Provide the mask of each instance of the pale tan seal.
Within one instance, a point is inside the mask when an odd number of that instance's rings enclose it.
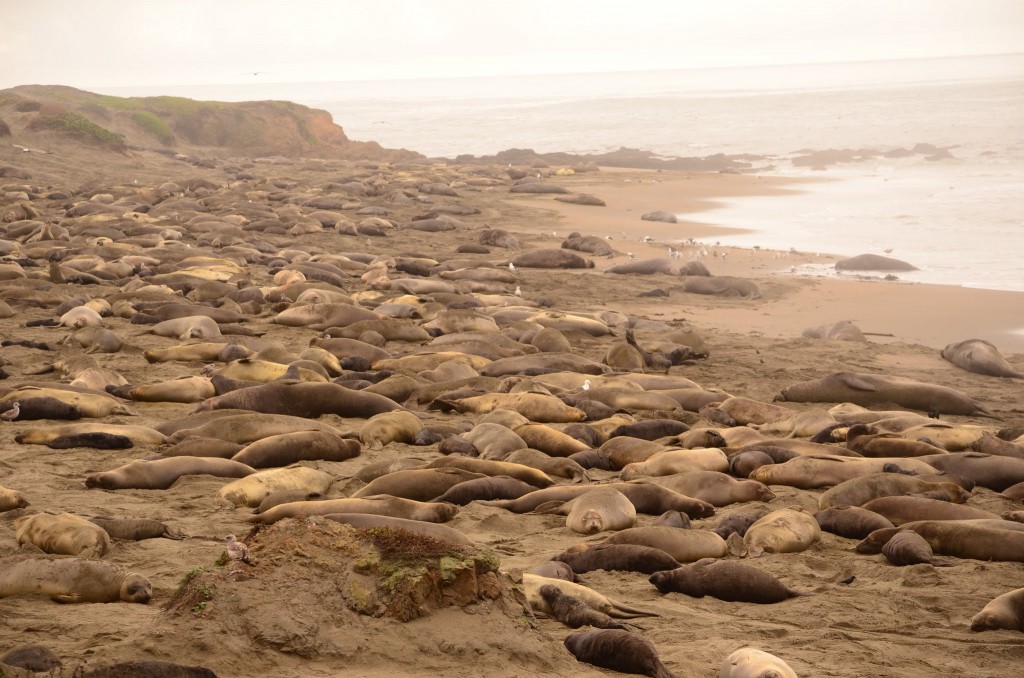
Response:
[[[210,317],[197,315],[171,319],[160,322],[136,333],[136,335],[153,334],[158,336],[173,337],[181,340],[194,339],[208,339],[222,336],[218,323]]]
[[[788,553],[804,551],[821,538],[821,529],[814,516],[803,510],[781,509],[767,514],[750,526],[743,538],[746,554],[752,557],[757,557],[764,553]]]
[[[51,427],[44,429],[31,429],[18,434],[15,438],[16,442],[23,444],[46,444],[62,437],[93,433],[103,433],[126,437],[133,443],[143,445],[159,445],[167,442],[167,436],[154,429],[143,426],[94,423],[77,423]]]
[[[18,518],[14,522],[17,540],[20,545],[33,544],[46,553],[79,556],[93,558],[101,558],[109,551],[111,544],[108,534],[100,527],[81,517],[72,514],[44,512]]]
[[[448,522],[459,510],[454,504],[421,502],[392,496],[383,495],[363,498],[347,498],[318,501],[303,501],[281,504],[249,519],[251,523],[272,524],[284,518],[337,513],[365,513],[432,522]]]
[[[986,561],[1001,561],[1024,562],[1024,525],[1009,521],[985,521],[926,520],[907,523],[895,528],[876,530],[856,546],[859,553],[878,553],[897,531],[911,530],[923,537],[937,554]],[[1000,523],[1005,523],[1005,530]]]
[[[319,383],[284,381],[277,381],[266,384],[244,388],[205,400],[195,409],[196,413],[219,409],[241,409],[270,414],[280,414],[310,418],[316,418],[326,414],[333,414],[343,417],[366,418],[379,413],[402,409],[397,403],[381,395],[352,390],[333,383]]]
[[[737,650],[728,656],[723,663],[718,674],[718,678],[797,678],[797,674],[785,661],[774,655],[752,647],[746,647]]]
[[[539,424],[528,424],[513,428],[514,432],[532,449],[538,450],[553,457],[568,457],[576,453],[590,448],[584,443],[550,426]]]
[[[127,386],[110,390],[113,394],[137,401],[150,402],[163,402],[190,403],[199,402],[216,395],[216,389],[209,378],[202,376],[187,376],[167,381],[137,386]]]
[[[207,362],[218,360],[226,348],[231,345],[227,342],[200,342],[162,348],[146,349],[143,354],[149,363],[175,361],[188,362],[198,361]],[[243,350],[250,352],[248,348]]]
[[[105,392],[92,391],[88,389],[72,390],[55,385],[51,387],[21,386],[0,397],[0,402],[14,401],[25,398],[53,398],[78,408],[83,417],[100,418],[118,414],[135,416],[136,412]]]
[[[191,416],[179,421],[160,425],[159,430],[167,434],[172,442],[180,442],[190,437],[211,438],[243,445],[274,436],[303,431],[319,431],[341,437],[341,431],[323,422],[302,417],[245,412],[214,411],[209,413],[213,418],[205,421],[200,417]]]
[[[425,468],[459,468],[466,471],[492,476],[506,476],[527,483],[536,488],[545,488],[554,484],[554,480],[545,473],[532,467],[516,463],[504,461],[477,459],[457,456],[451,456],[433,460]]]
[[[252,474],[257,470],[244,464],[230,460],[211,457],[173,457],[149,461],[134,461],[110,471],[90,474],[86,477],[85,486],[91,488],[114,489],[168,489],[184,475],[211,475],[221,477],[241,478]]]
[[[42,593],[61,603],[100,603],[120,601],[147,604],[152,596],[152,586],[148,579],[136,573],[126,573],[117,566],[107,562],[90,559],[68,557],[48,558],[25,558],[13,557],[0,561],[0,598],[24,594]]]
[[[1020,631],[1024,632],[1024,587],[1003,594],[993,599],[978,613],[971,619],[971,631],[995,630],[1002,629]]]
[[[796,457],[783,463],[763,466],[750,473],[749,479],[756,480],[767,485],[786,485],[802,489],[815,489],[837,485],[852,478],[885,471],[889,467],[920,474],[933,474],[935,469],[917,458],[875,458],[871,459],[831,456],[806,455]]]
[[[889,496],[873,499],[863,504],[862,508],[884,516],[896,526],[922,520],[960,520],[983,519],[1000,519],[997,514],[973,507],[920,496]]]
[[[824,509],[841,506],[860,506],[867,502],[880,497],[901,495],[911,493],[944,492],[950,502],[963,503],[970,497],[970,493],[954,483],[943,481],[941,476],[916,477],[897,473],[873,473],[845,481],[822,493],[819,499],[819,508]]]
[[[410,469],[393,472],[375,479],[352,495],[354,499],[380,495],[386,495],[424,502],[428,502],[443,494],[455,485],[468,480],[485,477],[485,475],[453,467],[452,468]]]
[[[728,545],[718,534],[707,530],[693,529],[682,529],[664,526],[630,527],[610,536],[601,543],[616,544],[635,544],[657,548],[667,553],[680,563],[689,563],[705,558],[715,558],[724,557],[728,552]]]
[[[753,501],[768,502],[775,498],[775,494],[763,484],[757,481],[736,479],[724,473],[716,471],[692,470],[685,472],[654,478],[649,481],[685,495],[700,499],[709,503],[716,507],[722,507],[737,503]]]
[[[622,468],[620,476],[623,480],[629,480],[641,478],[646,476],[657,477],[683,473],[690,471],[713,471],[721,473],[728,471],[729,465],[728,459],[723,451],[717,448],[704,448],[702,449],[671,449],[658,452],[643,462],[629,464]]]
[[[557,587],[562,593],[576,597],[592,608],[615,618],[626,619],[648,616],[658,616],[657,614],[638,609],[613,600],[586,586],[561,579],[557,579],[529,573],[523,573],[522,578],[523,586],[528,602],[534,611],[548,614],[552,613],[548,602],[540,593],[540,587],[548,585]]]
[[[28,506],[29,503],[23,494],[15,490],[0,486],[0,512],[10,511]]]
[[[223,486],[218,492],[218,496],[237,506],[258,507],[271,493],[283,491],[302,491],[308,493],[325,494],[334,481],[334,477],[323,471],[301,466],[293,466],[288,468],[274,469],[258,472],[231,482]]]
[[[449,403],[450,407],[462,413],[487,413],[499,408],[511,409],[520,413],[531,421],[539,423],[566,423],[582,421],[585,417],[584,411],[566,405],[556,397],[537,393],[520,393],[508,394],[493,393],[485,395],[459,399]]]
[[[543,504],[535,510],[541,513],[556,513],[566,516],[566,526],[577,533],[588,535],[606,531],[616,531],[632,527],[636,524],[636,509],[626,496],[617,490],[610,488],[594,488],[563,504]]]
[[[373,415],[359,430],[359,436],[362,444],[373,449],[379,449],[392,442],[411,444],[423,426],[421,419],[410,411],[394,411]]]

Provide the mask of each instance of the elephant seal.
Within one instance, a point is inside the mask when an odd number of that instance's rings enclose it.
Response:
[[[578,578],[568,564],[558,561],[549,561],[532,567],[524,571],[524,574],[532,574],[547,578],[558,579],[571,582],[579,582]]]
[[[386,412],[372,416],[359,430],[359,434],[362,444],[374,449],[379,449],[391,442],[410,444],[414,441],[416,436],[423,427],[422,421],[412,412],[397,410],[390,412]]]
[[[882,457],[915,457],[930,456],[945,451],[933,445],[904,437],[900,434],[884,432],[873,426],[865,424],[856,424],[848,428],[846,435],[846,442],[847,448],[865,457],[875,458]]]
[[[845,538],[856,539],[863,539],[875,530],[895,527],[888,518],[865,508],[846,506],[835,506],[815,513],[814,517],[822,530]]]
[[[567,479],[574,483],[589,482],[590,476],[582,466],[568,457],[552,457],[538,450],[527,448],[514,451],[504,458],[505,463],[513,463],[528,466],[536,469],[547,475]]]
[[[636,509],[626,496],[616,489],[599,488],[592,489],[569,501],[556,507],[542,504],[535,511],[543,513],[559,513],[566,516],[566,527],[580,534],[591,535],[599,532],[620,530],[632,527],[636,522]]]
[[[563,592],[557,587],[550,585],[545,585],[539,588],[539,595],[544,599],[551,611],[551,616],[558,621],[574,629],[584,626],[591,626],[595,628],[627,630],[627,626],[614,620],[609,616],[591,608],[579,599]]]
[[[524,424],[514,428],[514,432],[525,442],[530,449],[538,450],[552,457],[566,458],[578,452],[590,449],[588,445],[552,427],[542,424]]]
[[[714,558],[705,558],[692,563],[652,574],[649,580],[661,593],[676,592],[699,598],[708,596],[731,602],[748,602],[762,604],[778,603],[793,597],[811,594],[792,590],[771,574],[741,563],[729,561],[720,561]]]
[[[862,254],[837,261],[834,265],[836,270],[864,271],[911,271],[918,270],[918,268],[904,261],[876,254]]]
[[[21,444],[49,444],[58,439],[91,434],[103,434],[127,438],[132,444],[159,445],[167,442],[167,436],[154,429],[142,426],[99,423],[77,423],[40,429],[32,429],[22,432],[15,436],[15,441]]]
[[[244,388],[205,400],[193,411],[197,413],[219,409],[238,409],[270,414],[279,414],[309,418],[317,418],[325,414],[333,414],[347,418],[368,418],[376,414],[402,409],[396,402],[383,396],[349,389],[337,384],[287,381],[278,381]]]
[[[982,519],[999,519],[998,515],[990,512],[964,505],[920,496],[890,496],[873,499],[860,507],[883,516],[897,526],[907,523],[923,520],[959,520]]]
[[[951,566],[955,564],[954,560],[935,557],[930,544],[921,536],[910,530],[896,532],[882,547],[881,552],[890,563],[897,566],[905,566],[917,564],[930,564],[934,566]]]
[[[14,523],[18,545],[33,544],[46,553],[79,556],[93,558],[101,558],[109,551],[111,544],[108,534],[100,527],[81,517],[72,514],[43,512],[17,518]]]
[[[884,403],[893,403],[911,409],[942,414],[994,416],[983,405],[960,391],[944,386],[925,383],[901,377],[860,373],[838,372],[820,379],[803,382],[785,388],[776,396],[776,400],[799,402],[851,403],[867,407]]]
[[[617,427],[609,433],[609,438],[625,436],[652,441],[660,438],[682,434],[690,430],[688,424],[672,419],[651,419],[629,424],[625,424]]]
[[[633,480],[645,477],[661,477],[697,471],[725,472],[729,468],[728,458],[720,448],[702,448],[700,449],[665,449],[650,456],[646,461],[629,463],[622,467],[620,477],[624,480]],[[743,487],[750,487],[752,481],[748,480]],[[718,492],[723,496],[729,492]],[[713,480],[708,485],[714,485]]]
[[[944,521],[930,520],[911,522],[890,530],[884,529],[875,531],[856,546],[857,552],[869,554],[878,553],[897,531],[913,530],[927,541],[936,554],[986,561],[1024,562],[1024,530],[989,527],[991,521],[984,521],[984,527],[971,521]],[[1007,523],[1008,528],[1020,524],[1008,521],[999,521]]]
[[[602,487],[617,489],[627,497],[639,513],[651,515],[660,515],[666,511],[674,510],[682,512],[694,519],[712,516],[715,508],[706,502],[685,496],[663,487],[649,483],[639,481],[627,483],[610,483]],[[557,485],[530,493],[515,500],[487,502],[488,505],[497,506],[516,513],[526,513],[549,501],[568,501],[592,489],[587,486],[571,485]]]
[[[521,253],[514,257],[511,262],[515,267],[545,269],[568,269],[591,268],[595,267],[594,261],[563,249],[546,248],[548,249],[537,249]]]
[[[333,475],[316,469],[299,466],[266,470],[257,472],[224,485],[218,492],[218,496],[237,506],[258,507],[271,493],[283,491],[300,491],[321,494],[326,493],[334,481]]]
[[[371,529],[379,527],[384,527],[403,530],[442,541],[462,545],[471,546],[475,543],[461,532],[453,528],[437,523],[365,513],[330,513],[322,516],[326,519],[347,524],[359,529]]]
[[[82,417],[99,418],[115,415],[136,415],[134,411],[107,393],[74,387],[61,387],[57,385],[46,387],[27,385],[16,388],[0,397],[0,402],[15,401],[30,397],[37,398],[53,398],[75,407],[80,411]]]
[[[552,559],[567,564],[576,575],[596,570],[638,572],[648,574],[663,570],[679,567],[679,562],[663,551],[652,547],[633,544],[579,544],[556,556]]]
[[[1003,491],[1016,484],[1024,481],[1024,459],[1010,457],[989,455],[975,452],[960,452],[918,458],[938,470],[998,492]]]
[[[188,436],[173,446],[161,450],[161,454],[166,457],[183,456],[216,457],[229,459],[242,450],[244,446],[233,442],[220,440],[215,438],[207,438],[195,436]]]
[[[137,573],[127,573],[111,563],[85,558],[69,557],[47,558],[23,558],[13,557],[0,560],[0,598],[22,594],[41,593],[58,602],[66,603],[115,602],[120,601],[147,604],[152,596],[152,586],[149,580]]]
[[[666,487],[681,494],[703,500],[716,507],[723,507],[731,504],[752,501],[769,502],[776,496],[766,485],[753,480],[739,480],[718,471],[695,470],[651,479],[649,482]]]
[[[326,431],[297,431],[269,436],[250,443],[233,455],[230,459],[254,468],[283,467],[302,461],[319,460],[336,462],[343,461],[359,456],[361,449],[358,440],[345,439]]]
[[[171,319],[160,322],[144,330],[137,332],[136,335],[153,334],[159,336],[177,338],[181,340],[194,339],[208,339],[223,336],[217,322],[208,316],[195,315]]]
[[[362,498],[346,498],[315,501],[300,501],[281,504],[248,519],[251,523],[272,524],[284,518],[323,515],[334,513],[364,513],[440,523],[449,521],[459,510],[454,504],[422,502],[388,495],[380,495]]]
[[[819,499],[819,508],[824,509],[840,506],[860,506],[876,498],[888,496],[898,496],[910,493],[941,492],[945,494],[950,502],[963,503],[970,497],[970,493],[954,483],[941,480],[941,476],[921,477],[905,475],[901,473],[888,473],[882,472],[857,477],[840,483],[823,493]]]
[[[60,671],[63,665],[57,655],[43,645],[31,644],[16,648],[6,653],[0,660],[0,664],[34,673],[49,673],[53,675]]]
[[[918,458],[858,458],[818,455],[805,455],[796,457],[783,463],[759,467],[751,473],[749,479],[758,481],[768,485],[786,485],[802,489],[814,489],[838,485],[843,482],[861,476],[881,472],[889,468],[921,474],[933,473],[934,468]]]
[[[765,553],[788,553],[804,551],[821,538],[821,528],[812,515],[803,510],[781,509],[767,514],[750,526],[743,538],[747,556],[757,557]]]
[[[87,519],[103,529],[111,539],[138,541],[157,538],[165,538],[175,540],[182,540],[186,537],[158,520],[144,519],[108,519],[91,517]]]
[[[240,410],[232,412],[215,410],[205,414],[209,419],[204,420],[202,416],[194,416],[160,425],[157,430],[168,435],[171,442],[180,442],[189,437],[211,438],[243,445],[272,436],[301,431],[324,431],[340,437],[342,432],[327,424],[306,418],[284,415],[271,415]]]
[[[163,402],[186,403],[199,402],[216,395],[216,390],[210,379],[204,376],[190,376],[157,383],[135,386],[108,387],[107,391],[113,395],[127,399],[145,402]]]
[[[970,627],[972,631],[979,631],[1003,629],[1008,630],[1024,631],[1024,587],[1003,594],[993,599],[977,614],[972,618]]]
[[[475,501],[486,500],[515,499],[535,490],[534,486],[511,477],[503,476],[488,476],[469,480],[456,484],[440,495],[430,501],[437,502],[445,502],[463,506]]]
[[[210,669],[199,666],[187,666],[168,661],[156,660],[136,660],[132,661],[121,662],[77,673],[77,678],[124,678],[128,677],[163,678],[217,678],[216,674]]]
[[[860,328],[851,321],[847,320],[843,320],[803,330],[802,336],[806,338],[842,341],[852,341],[868,343],[867,339]]]
[[[424,468],[459,468],[470,472],[482,474],[489,476],[506,476],[527,483],[535,488],[545,488],[554,484],[554,480],[544,473],[534,468],[510,462],[478,459],[454,456],[433,460]]]
[[[22,508],[30,504],[21,492],[0,486],[0,512],[4,512]]]
[[[718,524],[712,531],[724,539],[728,539],[731,534],[736,533],[742,538],[751,525],[755,523],[768,513],[765,511],[759,511],[754,513],[748,514],[733,513],[721,519]]]
[[[353,494],[353,498],[373,497],[379,495],[388,495],[421,502],[429,502],[443,494],[452,487],[464,481],[485,477],[483,474],[475,473],[458,468],[413,468],[394,472],[377,478]]]
[[[539,393],[520,392],[507,394],[497,393],[464,398],[449,402],[441,400],[440,403],[463,413],[480,413],[485,414],[499,408],[515,410],[535,423],[568,423],[582,421],[586,416],[582,410],[566,405],[556,397]]]
[[[1024,373],[1013,368],[999,352],[997,348],[990,342],[978,339],[971,339],[948,345],[940,352],[943,358],[966,371],[983,375],[1008,378],[1024,378]]]
[[[628,631],[611,629],[569,635],[564,641],[564,645],[579,661],[625,673],[640,674],[657,678],[673,678],[674,674],[662,663],[653,644],[642,637]]]
[[[18,411],[8,415],[11,421],[23,421],[45,419],[76,420],[82,417],[82,411],[75,406],[52,397],[29,397],[0,403],[0,412],[5,414],[16,407]]]
[[[241,478],[256,473],[256,469],[232,460],[206,457],[173,457],[148,461],[134,461],[110,471],[90,474],[86,477],[85,484],[87,488],[116,489],[168,489],[184,475],[211,475],[221,477]]]
[[[629,619],[647,616],[659,616],[655,613],[631,607],[611,599],[586,586],[561,579],[551,578],[525,572],[522,577],[523,588],[530,606],[534,611],[550,615],[551,610],[546,600],[541,596],[539,591],[542,586],[549,585],[556,587],[565,594],[574,596],[591,608],[597,610],[617,619]]]
[[[720,668],[718,678],[797,678],[797,674],[785,661],[774,655],[752,647],[746,647],[737,650],[728,656]]]
[[[660,549],[680,563],[689,563],[705,558],[717,558],[725,556],[728,551],[727,542],[713,532],[705,530],[690,530],[660,526],[627,528],[610,536],[601,543],[612,544],[635,544]]]
[[[683,276],[682,291],[693,294],[712,295],[727,297],[736,297],[752,299],[760,299],[763,295],[762,290],[755,282],[746,279],[728,276],[712,276],[691,275]]]

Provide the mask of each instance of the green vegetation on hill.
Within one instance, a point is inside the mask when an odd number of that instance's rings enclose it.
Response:
[[[144,110],[139,110],[134,113],[134,120],[139,127],[155,137],[163,143],[168,145],[174,143],[174,135],[164,120],[152,112]]]
[[[82,115],[70,111],[66,111],[58,115],[41,115],[33,123],[34,128],[52,130],[69,135],[78,140],[114,150],[122,151],[126,150],[125,137],[98,125]]]

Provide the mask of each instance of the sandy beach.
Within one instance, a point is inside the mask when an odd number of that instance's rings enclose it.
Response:
[[[501,309],[543,303],[545,310],[605,318],[612,335],[565,331],[574,355],[599,362],[626,333],[621,317],[640,322],[635,335],[641,347],[684,328],[702,336],[709,355],[668,369],[704,387],[765,402],[791,384],[841,371],[894,375],[958,389],[983,404],[994,417],[942,416],[946,422],[978,425],[992,432],[1024,424],[1020,381],[973,374],[949,363],[938,354],[946,344],[973,338],[991,340],[1017,370],[1024,370],[1024,294],[887,281],[876,273],[819,278],[799,268],[835,262],[832,253],[725,248],[714,244],[723,227],[701,221],[701,212],[723,199],[814,189],[782,177],[613,170],[561,175],[546,167],[542,180],[605,200],[606,207],[566,204],[545,195],[510,194],[506,168],[307,160],[271,163],[236,157],[199,166],[143,150],[113,160],[73,147],[49,156],[2,147],[0,164],[28,171],[31,179],[4,178],[5,208],[29,202],[42,223],[63,224],[71,241],[24,243],[8,233],[21,220],[7,220],[2,238],[10,258],[23,260],[24,275],[0,282],[0,296],[13,310],[0,324],[3,339],[46,343],[52,351],[12,344],[0,349],[9,378],[0,383],[0,395],[22,384],[68,382],[60,373],[34,375],[40,366],[85,355],[79,344],[59,345],[68,329],[25,326],[30,321],[56,318],[55,307],[70,298],[121,298],[131,303],[183,301],[179,294],[128,295],[123,276],[86,285],[51,282],[45,253],[65,247],[101,259],[175,251],[230,261],[243,271],[222,281],[261,289],[266,300],[240,306],[245,334],[223,336],[225,340],[279,342],[287,353],[300,354],[322,331],[273,322],[293,302],[273,280],[287,264],[354,253],[380,257],[391,279],[410,277],[394,268],[395,260],[464,260],[502,271],[516,255],[537,248],[558,248],[571,231],[606,239],[616,254],[592,257],[594,268],[566,270],[516,267],[514,283],[503,283],[476,312],[495,314],[506,337],[515,333]],[[32,594],[0,599],[0,654],[29,643],[44,644],[63,661],[63,675],[127,660],[162,660],[209,668],[219,676],[607,676],[615,673],[578,662],[562,645],[572,630],[557,621],[490,600],[445,608],[407,622],[348,610],[318,546],[296,540],[259,556],[243,577],[231,577],[221,563],[225,534],[249,535],[251,510],[217,498],[226,478],[190,474],[165,490],[85,488],[86,475],[159,455],[166,445],[140,444],[120,450],[18,444],[16,434],[67,422],[14,420],[0,424],[0,485],[23,493],[30,506],[0,514],[0,558],[29,555],[33,547],[19,547],[13,520],[34,510],[162,520],[189,538],[115,542],[104,560],[145,575],[153,584],[152,602],[62,605]],[[856,541],[827,533],[805,551],[742,559],[810,595],[767,605],[658,593],[644,573],[596,570],[581,576],[589,587],[656,615],[634,621],[675,676],[712,677],[728,654],[748,644],[783,657],[800,676],[843,678],[949,675],[994,678],[1015,675],[1024,663],[1024,646],[1018,631],[971,632],[969,619],[993,598],[1021,585],[1024,563],[957,559],[953,567],[893,566],[881,556],[855,553]],[[575,534],[561,515],[521,514],[473,501],[446,524],[500,559],[500,571],[513,591],[522,572],[580,544],[596,544],[609,536]],[[102,324],[125,340],[120,352],[91,354],[98,364],[138,386],[202,374],[207,360],[148,363],[142,352],[191,342],[141,333],[128,314],[105,317]],[[753,299],[686,293],[678,274],[616,275],[608,267],[666,255],[670,247],[681,252],[673,268],[699,255],[712,274],[753,280],[763,293]],[[345,461],[302,461],[334,478],[331,497],[349,497],[364,485],[354,476],[372,462],[440,458],[437,446],[392,442]],[[72,205],[108,204],[102,193],[126,211],[146,203],[157,216],[140,222],[176,232],[179,245],[135,233],[101,248],[87,239],[109,237],[109,229],[133,230],[128,220],[66,215]],[[348,235],[333,227],[288,232],[315,212],[314,197],[341,201],[342,226],[367,219],[366,207],[384,208],[384,236]],[[693,528],[712,528],[726,516],[787,508],[816,511],[821,492],[773,484],[774,500],[720,506],[713,517],[693,521]],[[428,426],[470,429],[484,414],[430,410],[417,394],[439,386],[415,371],[404,371],[419,387],[400,401]],[[191,415],[197,403],[128,402],[136,416],[108,415],[94,421],[155,427]],[[339,290],[371,309],[404,293],[367,284],[354,265]],[[199,567],[215,589],[201,606],[167,609],[187,574]],[[408,225],[440,205],[472,207],[454,230],[425,233]],[[802,338],[805,328],[851,319],[868,335],[866,343]],[[478,244],[485,229],[503,229],[518,240],[518,250],[492,246],[486,254],[456,253],[460,245]],[[1024,507],[988,488],[976,487],[966,504],[996,514]],[[694,412],[627,412],[635,419],[671,417],[695,428],[721,426]],[[427,292],[404,299],[421,311],[408,325],[424,324],[444,308]],[[251,215],[254,204],[276,214],[280,229],[251,230],[252,216],[229,222],[229,215]],[[317,421],[356,436],[366,419],[326,414]],[[167,181],[179,185],[179,207],[158,209],[157,188]],[[382,348],[396,358],[424,349],[428,342],[388,341]],[[658,210],[687,215],[677,224],[640,220],[642,214]],[[181,258],[146,266],[148,274],[177,271]],[[591,483],[613,482],[618,471],[590,470]],[[453,187],[456,196],[442,196],[422,189],[425,184]],[[358,196],[339,188],[350,181],[374,188]],[[781,403],[797,413],[832,405]],[[298,520],[274,526],[305,535]],[[27,301],[27,291],[51,294],[45,302]],[[636,524],[649,526],[656,516],[640,514]],[[270,536],[250,537],[267,550]],[[657,288],[667,296],[639,296]],[[195,225],[218,222],[209,232]]]

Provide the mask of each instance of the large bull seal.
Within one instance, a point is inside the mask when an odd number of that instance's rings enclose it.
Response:
[[[286,381],[279,381],[240,389],[208,399],[195,408],[197,413],[217,409],[239,409],[272,414],[280,414],[311,418],[316,418],[326,414],[335,414],[342,417],[367,418],[380,413],[401,409],[400,405],[381,395],[352,390],[336,384]]]

